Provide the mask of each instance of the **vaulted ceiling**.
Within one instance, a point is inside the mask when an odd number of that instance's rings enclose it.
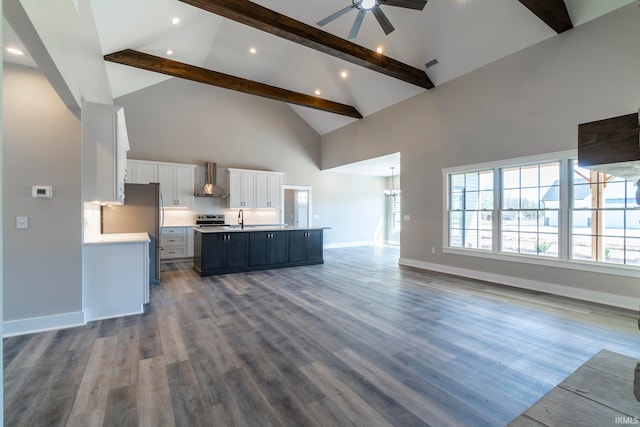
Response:
[[[386,36],[372,13],[366,13],[357,37],[347,42],[347,37],[358,12],[352,10],[320,28],[316,22],[351,4],[351,0],[241,0],[232,2],[217,0],[90,0],[104,56],[120,52],[120,63],[106,62],[107,70],[114,98],[145,88],[185,72],[198,75],[201,82],[223,86],[230,80],[234,90],[267,92],[259,95],[285,100],[295,112],[321,135],[411,97],[426,91],[430,86],[421,80],[410,82],[384,70],[385,61],[425,74],[426,81],[438,87],[464,74],[550,37],[562,37],[561,32],[585,23],[636,0],[433,0],[429,0],[422,11],[384,5],[379,6],[396,30]],[[299,34],[282,34],[290,31],[270,30],[262,23],[247,25],[236,21],[242,6],[256,5],[273,11],[277,15],[263,14],[263,21],[275,18],[275,27],[289,17],[310,30]],[[342,51],[344,47],[365,53],[365,57],[355,59]],[[141,70],[125,63],[132,58],[147,63]],[[328,33],[319,43],[313,39],[320,31]],[[181,72],[168,73],[156,67],[167,67]],[[324,45],[338,39],[345,46]],[[373,52],[379,47],[385,49],[382,55]],[[434,60],[438,63],[428,68],[424,65]],[[179,18],[179,24],[172,23],[173,18]],[[220,7],[231,11],[221,12]]]

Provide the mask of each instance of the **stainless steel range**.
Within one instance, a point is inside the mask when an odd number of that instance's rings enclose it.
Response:
[[[197,215],[196,220],[196,225],[199,227],[208,227],[225,226],[225,214],[211,214],[209,215]]]

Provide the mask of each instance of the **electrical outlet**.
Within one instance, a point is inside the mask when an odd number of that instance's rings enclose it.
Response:
[[[434,254],[435,254],[435,247],[432,247],[431,249],[431,253]]]

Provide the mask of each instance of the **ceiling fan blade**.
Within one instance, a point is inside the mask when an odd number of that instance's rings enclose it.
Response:
[[[385,33],[385,35],[387,35],[393,31],[394,31],[394,27],[393,26],[390,22],[387,17],[380,8],[381,7],[377,6],[372,9],[372,11],[375,17]]]
[[[363,20],[366,11],[365,9],[361,9],[356,17],[355,21],[348,36],[348,39],[351,39],[356,38]]]
[[[317,23],[318,26],[323,26],[329,23],[350,11],[352,9],[356,7],[356,4],[352,4],[340,10],[325,18],[318,22]]]
[[[381,5],[385,5],[405,8],[417,10],[423,10],[427,3],[427,0],[379,0]]]

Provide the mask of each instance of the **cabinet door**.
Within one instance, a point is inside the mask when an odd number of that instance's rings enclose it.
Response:
[[[306,235],[307,239],[307,260],[312,261],[321,261],[323,258],[323,230],[308,230]]]
[[[202,238],[201,249],[202,253],[201,260],[201,267],[203,271],[215,270],[224,268],[226,257],[226,234],[218,233],[202,233]]]
[[[289,231],[289,261],[293,263],[294,262],[306,261],[306,231]]]
[[[190,227],[186,227],[187,244],[186,251],[186,256],[189,257],[193,257],[194,255],[194,239],[195,231]]]
[[[285,231],[276,231],[270,233],[269,246],[269,260],[270,264],[283,264],[289,262],[289,232]]]
[[[247,266],[248,262],[247,245],[247,233],[241,232],[229,233],[224,235],[227,236],[226,243],[227,247],[226,260],[226,266],[229,268],[234,268]]]
[[[270,263],[269,248],[270,232],[253,232],[249,233],[249,265],[254,266],[266,265]]]
[[[280,207],[281,175],[270,173],[262,173],[258,172],[256,175],[256,208],[279,209]]]
[[[280,209],[281,205],[281,194],[282,176],[274,174],[269,176],[268,185],[268,203],[270,208],[276,209]]]
[[[256,184],[256,173],[237,170],[229,170],[229,187],[230,191],[229,208],[234,209],[255,208],[256,206],[255,200]]]
[[[176,194],[176,167],[168,165],[158,165],[158,181],[160,184],[160,190],[162,194],[165,207],[174,207],[179,206],[178,197]]]
[[[175,185],[177,205],[183,207],[193,207],[194,203],[194,173],[195,169],[191,166],[176,166],[175,177],[176,181]]]
[[[157,164],[142,162],[137,162],[130,159],[127,163],[127,176],[126,182],[130,183],[145,184],[158,182],[158,168]]]
[[[241,185],[241,189],[242,199],[241,203],[243,208],[256,208],[255,196],[256,198],[256,173],[248,172],[242,172]]]

